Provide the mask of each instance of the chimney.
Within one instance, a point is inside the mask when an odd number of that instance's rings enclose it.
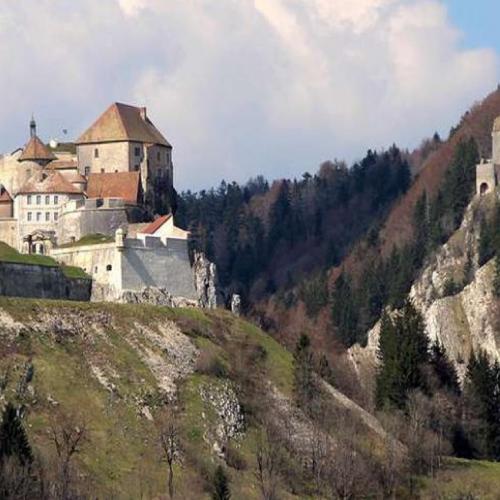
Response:
[[[140,110],[140,115],[143,120],[146,121],[147,117],[147,111],[146,107],[141,107]]]

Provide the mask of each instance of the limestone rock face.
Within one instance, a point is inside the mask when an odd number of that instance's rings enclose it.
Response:
[[[491,359],[500,361],[500,335],[498,331],[498,314],[493,289],[494,262],[491,261],[478,268],[478,258],[479,222],[482,212],[491,209],[496,197],[491,195],[473,201],[467,210],[462,225],[454,234],[428,261],[423,271],[411,288],[410,296],[418,310],[422,313],[430,341],[438,340],[445,348],[449,357],[456,367],[459,378],[463,380],[471,352],[481,350],[485,352]],[[348,357],[362,382],[372,379],[378,363],[377,352],[380,330],[380,322],[368,332],[368,342],[366,348],[356,345],[348,350]],[[467,279],[466,272],[468,266],[469,278],[470,283],[454,295],[446,296],[446,283],[451,279],[458,284]]]
[[[240,295],[236,294],[233,294],[231,298],[231,312],[236,316],[240,316],[241,312],[241,299]]]
[[[194,257],[193,268],[195,284],[195,288],[198,296],[199,306],[203,308],[213,309],[217,307],[218,300],[217,295],[217,272],[216,265],[208,260],[204,254],[196,252]]]
[[[139,291],[125,290],[119,296],[116,301],[120,303],[143,304],[143,303],[161,306],[174,307],[195,307],[199,304],[195,301],[180,297],[175,297],[165,289],[153,287],[146,287]]]

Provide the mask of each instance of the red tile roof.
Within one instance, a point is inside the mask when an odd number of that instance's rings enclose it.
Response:
[[[18,161],[24,161],[29,160],[36,161],[38,160],[51,161],[56,159],[55,155],[48,149],[38,137],[39,136],[34,135],[30,139],[23,151]]]
[[[143,229],[140,232],[144,234],[154,234],[163,224],[169,220],[172,216],[173,215],[169,214],[160,217]]]
[[[57,159],[53,161],[45,168],[52,170],[62,170],[77,169],[77,164],[76,160],[61,160]]]
[[[7,190],[2,186],[0,188],[0,202],[2,203],[9,202],[7,203],[12,203],[12,198]]]
[[[81,194],[81,192],[67,180],[58,171],[45,171],[41,172],[38,172],[31,177],[19,191],[19,194],[26,194],[39,193],[43,194],[47,193],[64,194]]]
[[[141,188],[139,172],[119,172],[117,173],[112,173],[90,174],[87,179],[87,188],[86,193],[89,198],[120,198],[130,203],[136,204],[140,202]]]
[[[82,134],[76,142],[76,144],[88,144],[106,142],[129,141],[157,144],[162,146],[171,147],[166,139],[148,118],[145,113],[145,108],[141,108],[120,103],[114,103],[97,119],[95,123]]]

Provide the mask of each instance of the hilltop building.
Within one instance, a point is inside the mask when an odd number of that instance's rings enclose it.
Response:
[[[488,160],[481,160],[481,162],[476,168],[476,193],[481,196],[494,190],[498,186],[500,178],[500,117],[497,117],[494,122],[492,134],[492,159]]]
[[[48,254],[65,264],[82,267],[92,278],[100,299],[118,300],[124,292],[138,292],[145,288],[158,288],[173,296],[196,300],[197,292],[188,250],[188,233],[174,226],[175,193],[173,186],[172,146],[148,117],[146,109],[115,102],[73,143],[60,146],[53,140],[48,146],[39,138],[34,118],[30,123],[30,134],[27,144],[8,155],[0,156],[0,239],[24,253]]]

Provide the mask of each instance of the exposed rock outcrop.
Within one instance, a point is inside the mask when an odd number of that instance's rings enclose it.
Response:
[[[195,283],[195,287],[198,297],[200,307],[212,309],[216,308],[218,303],[217,290],[217,272],[216,265],[208,260],[203,253],[196,252],[194,257],[193,268]]]
[[[429,260],[426,266],[411,288],[410,297],[423,316],[429,338],[433,341],[438,340],[445,348],[450,358],[455,365],[459,378],[463,380],[471,352],[482,350],[493,360],[500,360],[500,337],[496,331],[497,315],[492,283],[495,263],[491,261],[479,268],[478,263],[478,249],[480,218],[495,205],[496,194],[474,199],[467,209],[462,225],[452,236]],[[372,380],[377,364],[377,350],[381,324],[377,323],[368,334],[368,342],[366,347],[355,345],[347,353],[362,383]],[[452,295],[447,296],[447,285],[452,280],[460,289],[460,283],[469,282],[462,290]]]

